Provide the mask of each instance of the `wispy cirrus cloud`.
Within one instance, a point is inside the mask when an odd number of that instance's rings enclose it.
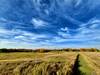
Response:
[[[75,31],[78,32],[74,35],[73,35],[70,33],[68,33],[72,30],[69,31],[68,27],[65,32],[65,28],[63,28],[63,31],[62,28],[61,29],[62,31],[58,32],[58,35],[62,36],[60,37],[56,37],[53,39],[57,42],[78,42],[82,43],[83,42],[84,43],[89,42],[87,43],[92,43],[93,45],[93,40],[96,44],[96,40],[99,40],[100,36],[100,30],[98,29],[100,29],[99,25],[100,25],[99,21],[100,23],[100,21],[95,19],[96,20],[93,20],[81,25],[80,26],[78,29],[74,30],[71,31]]]
[[[25,31],[18,29],[11,30],[5,29],[0,29],[0,37],[4,37],[2,39],[4,38],[9,39],[22,40],[28,42],[34,41],[40,38],[48,38],[48,36],[44,34],[38,34]]]
[[[66,28],[61,28],[61,31],[65,31],[68,32],[68,27],[64,27]]]
[[[100,37],[100,8],[99,10],[100,5],[100,1],[96,0],[73,0],[57,0],[59,1],[51,0],[22,0],[24,1],[16,0],[10,0],[8,1],[4,0],[0,0],[0,23],[0,46],[4,47],[3,46],[3,45],[11,47],[22,47],[20,46],[27,47],[47,47],[71,47],[88,47],[86,46],[93,47],[99,47]]]
[[[44,40],[45,41],[41,40],[43,41],[38,41],[41,39],[48,38],[50,37],[44,34],[40,34],[32,33],[29,32],[16,29],[16,30],[1,29],[0,30],[0,47],[15,48],[38,48],[38,46],[43,47],[41,45],[45,44],[45,46],[47,42]]]
[[[49,24],[45,21],[40,19],[34,18],[33,18],[31,22],[32,22],[33,26],[36,28],[47,27],[48,25]]]

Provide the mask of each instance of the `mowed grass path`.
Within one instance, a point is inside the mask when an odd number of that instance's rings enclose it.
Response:
[[[98,52],[90,52],[88,53],[84,52],[83,54],[82,52],[82,56],[86,59],[85,60],[90,68],[92,68],[90,69],[94,71],[91,71],[91,74],[94,75],[100,75],[100,53]]]

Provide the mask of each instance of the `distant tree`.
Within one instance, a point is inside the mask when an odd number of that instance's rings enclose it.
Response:
[[[80,48],[80,52],[86,51],[86,49],[82,48]]]
[[[41,49],[37,49],[37,51],[41,53],[46,52],[46,49],[42,48]]]
[[[9,51],[5,48],[1,48],[3,49],[0,49],[0,52],[7,52]]]
[[[98,50],[95,48],[91,48],[90,51],[95,52]]]

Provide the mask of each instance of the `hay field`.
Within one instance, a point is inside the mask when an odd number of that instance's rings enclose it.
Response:
[[[98,52],[70,52],[60,51],[56,52],[57,51],[53,52],[46,52],[42,53],[38,52],[15,52],[11,53],[13,52],[7,53],[0,53],[0,75],[100,75],[100,53]]]
[[[76,59],[77,53],[71,52],[72,53],[64,52],[53,52],[41,53],[27,52],[29,53],[23,52],[19,53],[19,52],[15,53],[0,53],[0,75],[66,75],[66,74],[70,75],[72,73],[72,69],[75,61]]]

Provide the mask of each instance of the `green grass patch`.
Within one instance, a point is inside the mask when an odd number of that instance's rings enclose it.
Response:
[[[80,54],[79,59],[79,70],[81,71],[81,75],[91,75],[93,71],[93,69],[91,69],[86,61],[87,61],[89,60],[85,60],[84,57],[83,58]]]

